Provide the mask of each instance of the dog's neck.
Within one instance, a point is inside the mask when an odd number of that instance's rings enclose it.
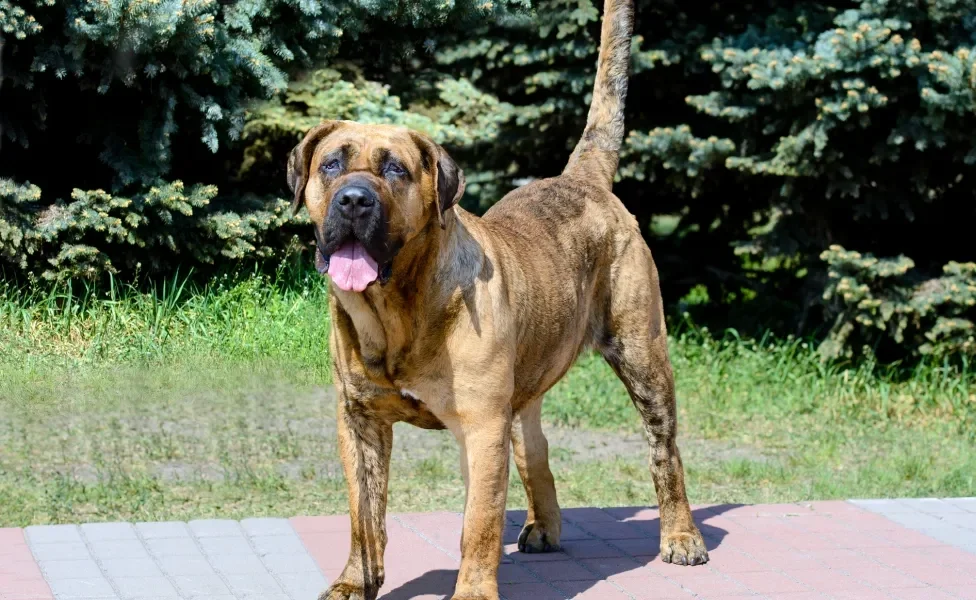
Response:
[[[344,292],[333,287],[334,299],[344,315],[336,315],[333,328],[339,328],[337,342],[356,345],[365,367],[372,376],[396,380],[402,373],[405,361],[411,361],[411,351],[435,352],[465,297],[477,278],[482,276],[486,259],[483,248],[468,227],[471,217],[457,208],[446,214],[443,228],[435,221],[428,224],[427,230],[405,244],[393,262],[391,279],[385,285],[372,285],[363,293]],[[411,363],[410,369],[419,366]],[[349,327],[354,331],[342,331]]]

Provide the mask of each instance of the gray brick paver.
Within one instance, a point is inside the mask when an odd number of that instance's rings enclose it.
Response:
[[[183,597],[200,596],[211,596],[231,593],[227,586],[224,582],[222,578],[215,574],[199,575],[177,575],[172,577],[173,582],[180,593]]]
[[[297,554],[304,553],[305,549],[297,535],[293,534],[287,536],[283,535],[265,536],[254,536],[249,538],[256,553],[260,556],[271,554]]]
[[[948,499],[920,498],[918,499],[877,500],[852,500],[851,503],[864,509],[881,515],[907,528],[926,535],[939,542],[953,546],[963,551],[976,554],[976,512],[969,514],[968,509],[976,510],[976,498],[952,498]],[[897,505],[894,509],[892,503]]]
[[[97,578],[48,580],[49,585],[57,600],[100,599],[104,598],[114,600],[118,598],[114,590],[104,577]]]
[[[266,519],[264,520],[246,520],[241,522],[242,529],[246,532],[249,543],[271,577],[286,596],[292,600],[308,600],[317,598],[319,593],[327,587],[327,581],[316,563],[309,554],[300,537],[289,522],[284,519]]]
[[[132,525],[128,523],[92,523],[80,525],[81,531],[86,539],[90,541],[103,540],[136,540],[137,538],[135,531]]]
[[[960,541],[961,535],[959,528],[950,526],[943,526],[945,527],[919,529],[920,532],[938,541],[950,544]]]
[[[976,531],[969,530],[965,530],[959,535],[958,540],[959,544],[965,546],[976,546]]]
[[[295,535],[294,531],[287,519],[281,518],[252,518],[240,520],[240,526],[244,530],[245,534],[251,537],[257,536],[280,535]]]
[[[146,579],[165,582],[164,592],[173,598],[185,598],[174,576],[180,574],[191,576],[194,570],[201,571],[205,574],[212,574],[213,570],[206,563],[200,551],[193,542],[189,528],[183,523],[171,521],[157,524],[141,523],[136,525],[135,530],[148,555],[148,562],[139,562],[130,574],[149,575]],[[125,568],[124,564],[110,565],[106,564],[106,568],[118,572]],[[203,561],[207,570],[202,570],[196,560]],[[121,582],[119,590],[127,584]],[[117,580],[124,579],[119,573]]]
[[[887,518],[897,523],[914,530],[929,529],[937,529],[942,527],[945,523],[940,519],[931,515],[919,512],[912,513],[901,513],[885,514]]]
[[[259,572],[244,574],[231,574],[226,576],[227,585],[235,595],[240,596],[251,594],[259,594],[263,595],[280,594],[284,593],[277,581],[271,575],[265,571],[264,573]]]
[[[208,561],[204,558],[202,554],[195,556],[161,556],[157,557],[155,562],[165,575],[172,577],[183,575],[185,576],[204,575],[212,575],[216,573],[214,569]]]
[[[95,561],[90,558],[81,558],[83,559],[61,560],[42,560],[38,561],[38,565],[46,578],[55,580],[70,579],[98,578],[102,576],[101,570]]]
[[[897,502],[924,513],[936,516],[940,516],[947,513],[961,512],[963,510],[938,498],[906,498],[902,499],[898,499]]]
[[[145,540],[149,540],[163,538],[190,538],[190,531],[186,524],[182,522],[141,522],[135,524],[135,528],[141,538]]]
[[[79,527],[80,537],[99,568],[99,575],[102,581],[106,582],[113,592],[113,597],[117,599],[120,597],[118,588],[102,567],[99,559],[111,558],[117,553],[123,551],[128,552],[130,557],[139,556],[139,552],[146,553],[138,539],[113,539],[114,535],[110,534],[106,537],[99,537],[114,529],[114,534],[119,535],[119,528],[95,528],[96,539],[89,538],[86,533],[91,529]]]
[[[965,497],[963,498],[956,498],[946,499],[947,502],[968,512],[976,513],[976,497]]]
[[[79,528],[75,525],[45,525],[41,526],[28,526],[25,530],[25,535],[30,544],[74,543],[81,543],[82,539],[79,532]]]
[[[167,538],[145,539],[145,546],[151,554],[158,558],[173,556],[203,557],[202,553],[191,537],[184,538]]]
[[[292,573],[283,573],[279,575],[279,581],[289,595],[296,600],[315,600],[323,590],[327,588],[328,583],[324,576],[316,569],[313,571],[308,571]]]
[[[262,556],[261,559],[270,571],[275,575],[279,577],[286,574],[292,574],[306,572],[318,572],[318,567],[314,561],[308,554],[303,552],[302,554],[279,554],[275,553]]]
[[[226,555],[210,556],[209,561],[216,571],[224,575],[236,575],[267,571],[260,558],[253,554],[248,555],[242,554]]]
[[[204,553],[209,557],[215,556],[238,555],[253,555],[254,551],[249,545],[243,536],[237,536],[233,537],[210,537],[200,538],[197,540]]]
[[[281,553],[288,551],[307,553],[293,528],[284,519],[253,519],[243,523],[219,520],[195,521],[189,524],[196,543],[232,594],[238,599],[257,598],[268,600],[279,597],[286,600],[291,600],[276,576],[260,558],[260,554]]]
[[[202,593],[208,596],[228,594],[229,591],[207,560],[191,535],[191,530],[186,524],[178,522],[168,522],[159,527],[153,527],[148,523],[136,528],[143,543],[149,551],[153,565],[176,598],[188,598]],[[211,584],[214,578],[219,585]]]
[[[893,499],[854,499],[849,502],[867,510],[877,513],[883,514],[904,513],[913,513],[918,511],[915,508],[898,502]]]
[[[964,528],[965,529],[976,530],[976,513],[961,512],[945,515],[942,520],[951,525]]]
[[[34,556],[37,560],[76,560],[86,558],[91,558],[90,552],[85,544],[80,542],[56,543],[30,544],[31,549]]]
[[[216,537],[239,536],[243,535],[241,528],[237,521],[231,520],[213,519],[207,520],[196,520],[188,522],[187,524],[193,536],[199,539],[210,537]]]
[[[107,580],[103,576],[82,535],[80,527],[73,525],[55,525],[53,526],[31,526],[25,529],[25,538],[46,582],[57,600],[117,600],[118,596]]]
[[[148,553],[141,541],[137,539],[131,540],[89,540],[88,545],[91,552],[97,560],[120,558],[148,558]]]
[[[118,589],[123,600],[141,600],[147,598],[179,598],[179,594],[174,586],[164,577],[117,577],[110,580]]]
[[[118,558],[106,559],[99,561],[104,572],[109,578],[124,577],[160,577],[164,574],[152,558]]]

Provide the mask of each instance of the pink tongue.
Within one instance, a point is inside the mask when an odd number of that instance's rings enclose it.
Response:
[[[378,264],[358,241],[352,241],[346,243],[330,256],[328,273],[334,284],[344,291],[362,292],[369,284],[378,278]]]

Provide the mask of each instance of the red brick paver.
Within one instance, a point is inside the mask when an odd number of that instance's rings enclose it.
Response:
[[[52,600],[54,597],[39,568],[27,544],[22,529],[0,528],[0,600]]]
[[[695,517],[708,544],[710,563],[690,568],[664,563],[659,556],[659,513],[647,507],[565,509],[561,552],[522,555],[516,548],[524,511],[509,511],[504,532],[504,552],[498,578],[502,600],[677,600],[812,599],[976,600],[976,498],[877,500],[756,505],[714,505],[694,507]],[[238,600],[257,597],[279,600],[311,600],[342,572],[350,550],[349,516],[337,516],[194,521],[166,523],[60,525],[0,530],[0,600],[126,600],[138,597],[188,600]],[[451,597],[460,563],[461,514],[438,512],[419,514],[391,514],[387,519],[386,579],[380,597],[386,600],[443,600]]]
[[[614,599],[647,600],[711,600],[769,598],[788,600],[827,599],[967,599],[976,597],[976,556],[904,527],[887,518],[845,502],[816,502],[792,504],[696,506],[695,517],[706,537],[711,559],[706,566],[684,567],[664,563],[658,555],[659,525],[657,509],[642,507],[565,509],[563,551],[545,554],[521,554],[516,549],[517,533],[525,512],[509,512],[504,559],[499,576],[500,595],[509,600]],[[389,520],[389,543],[385,563],[388,578],[380,597],[389,600],[413,598],[450,598],[458,568],[461,515],[454,513],[392,515]],[[350,544],[347,517],[294,518],[291,522],[330,580],[341,571]]]

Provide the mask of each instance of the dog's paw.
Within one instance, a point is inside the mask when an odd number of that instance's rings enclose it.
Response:
[[[709,559],[708,554],[702,535],[697,528],[690,532],[678,532],[667,535],[661,539],[661,557],[664,562],[680,565],[697,565],[707,563]]]
[[[338,581],[319,595],[318,600],[375,600],[378,590],[368,591],[361,585],[357,585],[342,581]]]
[[[556,527],[547,526],[539,521],[531,523],[526,523],[521,532],[518,541],[518,551],[525,553],[535,553],[554,552],[560,550],[560,531],[558,526]]]

